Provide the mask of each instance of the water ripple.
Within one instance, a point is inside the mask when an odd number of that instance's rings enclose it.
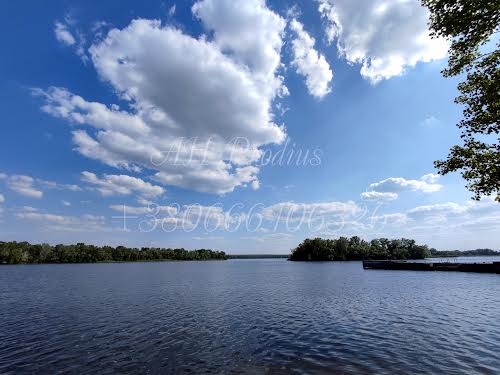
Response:
[[[309,264],[287,262],[283,260],[242,260],[238,261],[74,265],[0,266],[0,374],[39,373],[112,374],[116,373],[229,374],[402,374],[495,374],[500,372],[500,278],[496,275],[375,271],[364,271],[358,262]]]

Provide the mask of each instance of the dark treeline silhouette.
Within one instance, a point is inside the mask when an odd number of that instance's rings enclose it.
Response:
[[[31,244],[27,242],[0,242],[0,264],[20,264],[43,263],[83,263],[135,261],[191,260],[224,260],[228,258],[224,252],[204,249],[196,250],[152,248],[129,248],[121,246],[116,247],[104,246],[102,247],[80,243],[73,245],[59,245],[53,246],[46,244]]]
[[[500,251],[495,251],[491,249],[485,249],[467,250],[463,251],[455,250],[443,251],[439,251],[431,248],[431,257],[448,257],[471,256],[500,256]]]
[[[356,236],[350,238],[342,237],[333,240],[317,238],[304,240],[299,246],[292,250],[289,259],[293,261],[336,261],[372,259],[377,259],[381,260],[390,259],[422,259],[431,256],[429,248],[425,245],[417,245],[415,241],[410,239],[401,239],[391,240],[383,238],[379,239],[375,239],[369,242],[363,240]]]

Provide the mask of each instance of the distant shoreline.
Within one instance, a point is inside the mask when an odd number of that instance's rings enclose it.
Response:
[[[207,249],[189,250],[182,248],[173,249],[169,248],[129,248],[121,246],[116,247],[87,245],[83,243],[78,243],[75,245],[63,245],[61,244],[53,246],[46,244],[31,244],[27,242],[0,242],[0,264],[67,264],[96,263],[131,262],[174,261],[189,261],[226,260],[227,256],[224,252]]]

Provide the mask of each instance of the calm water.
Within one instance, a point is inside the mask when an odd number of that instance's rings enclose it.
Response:
[[[72,373],[85,374],[108,373],[306,373],[399,374],[403,373],[500,374],[500,276],[487,274],[364,270],[359,262],[309,264],[278,260],[236,260],[221,262],[125,263],[120,264],[0,266],[0,373]]]

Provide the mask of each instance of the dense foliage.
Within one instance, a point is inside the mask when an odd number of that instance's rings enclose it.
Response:
[[[498,136],[500,129],[500,39],[496,38],[495,42],[490,39],[500,31],[500,0],[422,0],[423,5],[430,9],[430,27],[433,37],[443,37],[450,40],[448,68],[443,71],[444,76],[466,75],[466,80],[458,85],[460,95],[454,101],[464,106],[464,118],[458,125],[462,131],[463,145],[453,146],[446,160],[434,162],[441,175],[460,170],[463,177],[468,183],[467,187],[474,193],[474,198],[479,199],[484,195],[496,194],[496,200],[500,202],[500,140]]]
[[[299,246],[292,250],[289,259],[295,261],[337,261],[352,260],[375,259],[383,260],[386,259],[422,259],[431,255],[429,248],[424,245],[417,245],[415,241],[410,239],[392,240],[383,238],[379,239],[375,239],[369,242],[363,240],[356,236],[350,238],[342,237],[332,240],[317,238],[304,240]]]
[[[121,246],[116,247],[104,246],[102,247],[80,243],[73,245],[61,245],[51,246],[47,244],[31,244],[27,242],[0,242],[0,264],[54,263],[88,263],[122,261],[148,261],[171,260],[224,260],[228,258],[224,252],[204,249],[198,250],[173,249],[151,248],[128,248]]]
[[[489,249],[481,249],[461,251],[457,250],[443,251],[439,251],[431,248],[431,257],[447,257],[470,256],[500,256],[500,252]]]

